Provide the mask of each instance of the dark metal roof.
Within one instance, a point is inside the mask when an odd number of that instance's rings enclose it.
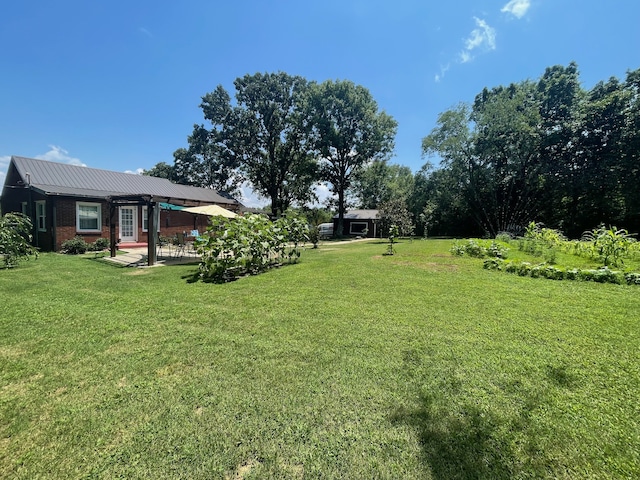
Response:
[[[148,176],[118,172],[20,157],[12,156],[11,159],[24,183],[48,195],[55,195],[100,198],[120,196],[150,196],[159,201],[164,201],[192,203],[211,203],[233,205],[240,204],[235,199],[224,197],[214,190],[210,189],[175,184],[166,179]]]

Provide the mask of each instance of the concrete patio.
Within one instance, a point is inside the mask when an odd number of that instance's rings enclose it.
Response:
[[[115,257],[104,256],[103,260],[109,262],[125,267],[148,267],[147,256],[148,252],[146,247],[123,248]],[[154,267],[181,264],[197,263],[201,259],[192,251],[186,250],[182,253],[172,248],[171,250],[165,249],[159,249]]]

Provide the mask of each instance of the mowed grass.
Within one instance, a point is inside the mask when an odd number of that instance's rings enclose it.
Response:
[[[640,292],[639,287],[526,278],[483,270],[481,260],[449,255],[450,241],[402,241],[395,256],[383,256],[387,246],[376,241],[327,245],[303,253],[301,263],[222,285],[189,282],[195,266],[178,266],[141,269],[118,268],[95,259],[46,254],[13,270],[0,271],[0,477],[21,479],[116,478],[424,478],[428,479],[595,478],[640,478]]]

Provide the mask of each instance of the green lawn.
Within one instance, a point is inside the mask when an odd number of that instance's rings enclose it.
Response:
[[[303,253],[301,263],[224,285],[189,283],[194,265],[139,269],[117,268],[98,259],[47,254],[0,273],[0,478],[37,479],[106,478],[382,478],[485,479],[538,478],[640,478],[640,287],[526,278],[482,269],[482,260],[450,256],[451,241],[402,241],[395,256],[386,256],[383,242],[330,244]]]

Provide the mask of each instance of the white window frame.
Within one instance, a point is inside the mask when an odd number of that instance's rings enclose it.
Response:
[[[38,231],[45,232],[46,230],[46,201],[36,201],[35,203],[36,215],[35,219]]]
[[[80,233],[102,233],[102,204],[97,202],[76,202],[76,231]],[[81,228],[80,221],[80,206],[89,207],[97,207],[97,229],[85,229]]]
[[[142,207],[142,232],[148,232],[148,223],[147,212],[148,207],[146,205]],[[157,229],[157,232],[160,232],[160,207],[158,204],[155,209],[155,221]]]
[[[350,228],[350,232],[348,233],[355,235],[360,235],[364,234],[364,230],[369,228],[368,227],[368,222],[364,221],[366,222],[351,222],[349,226]],[[356,225],[363,225],[363,227],[360,231],[354,232],[353,230],[353,226]]]

